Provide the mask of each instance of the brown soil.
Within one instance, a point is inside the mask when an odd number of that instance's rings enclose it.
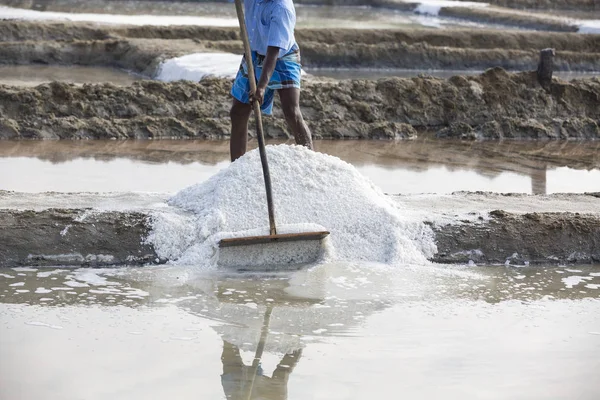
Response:
[[[444,79],[423,76],[409,79],[392,78],[375,81],[358,80],[333,82],[307,82],[304,86],[300,107],[316,138],[369,138],[390,139],[415,137],[417,129],[439,129],[438,137],[504,139],[600,139],[600,78],[566,82],[555,79],[549,93],[538,85],[535,73],[509,73],[497,67],[479,76]],[[51,83],[32,88],[0,86],[0,138],[8,139],[139,138],[226,138],[229,134],[230,80],[214,78],[195,83],[187,82],[164,83],[149,81],[137,82],[128,87],[118,87],[110,84],[77,86],[64,83]],[[273,117],[265,118],[265,132],[270,137],[290,137],[278,106]]]

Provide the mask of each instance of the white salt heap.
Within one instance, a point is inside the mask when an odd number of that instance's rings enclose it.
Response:
[[[447,0],[419,0],[417,6],[414,11],[415,13],[427,15],[438,16],[442,8],[460,7],[471,8],[473,9],[478,8],[484,8],[488,6],[488,3],[474,2],[465,1]],[[403,0],[403,2],[409,3],[413,3],[416,1],[410,0]]]
[[[325,243],[327,260],[366,261],[390,264],[423,264],[436,251],[431,229],[416,218],[412,220],[393,202],[351,165],[335,157],[312,151],[300,146],[266,146],[272,179],[276,221],[280,233],[295,232],[305,230],[328,230],[332,233]],[[154,245],[158,255],[175,263],[210,268],[215,266],[218,258],[217,243],[222,238],[250,234],[268,234],[268,217],[263,177],[258,150],[254,149],[205,182],[186,188],[169,200],[172,210],[155,214],[153,230],[147,240]]]
[[[181,80],[198,81],[207,76],[216,76],[221,77],[234,78],[239,68],[242,57],[231,53],[195,53],[176,58],[165,60],[160,66],[157,74],[156,79],[167,82]]]

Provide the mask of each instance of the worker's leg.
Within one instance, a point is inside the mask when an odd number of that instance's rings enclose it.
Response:
[[[289,128],[292,132],[295,138],[296,143],[307,147],[313,149],[312,137],[309,129],[303,119],[299,104],[300,92],[299,88],[292,87],[278,90],[281,102],[282,110]]]
[[[231,129],[230,152],[231,161],[233,161],[245,154],[247,148],[248,124],[252,109],[250,104],[243,103],[234,98],[230,112],[231,122]]]
[[[243,367],[244,367],[244,363],[240,355],[240,351],[238,347],[224,340],[223,341],[223,348],[221,358],[222,363],[223,367],[223,374],[240,373]]]
[[[293,371],[301,357],[302,353],[302,349],[299,349],[285,355],[279,363],[276,368],[272,376],[274,378],[279,379],[285,382],[289,379],[289,376]]]

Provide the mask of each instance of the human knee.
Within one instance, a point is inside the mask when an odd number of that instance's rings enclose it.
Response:
[[[251,109],[249,105],[239,102],[234,102],[230,110],[230,118],[236,120],[249,118],[251,111]]]
[[[286,119],[289,120],[298,121],[302,119],[302,116],[300,108],[298,105],[292,105],[288,106],[282,106],[282,110]]]

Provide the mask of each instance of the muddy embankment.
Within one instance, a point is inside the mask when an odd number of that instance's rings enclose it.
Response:
[[[557,10],[568,10],[591,11],[600,11],[600,2],[597,0],[471,0],[471,1],[487,3],[497,6],[512,8],[523,9]]]
[[[469,30],[404,29],[400,30],[338,30],[298,29],[295,34],[302,49],[303,65],[308,68],[314,67],[438,69],[485,69],[497,66],[510,70],[528,70],[536,68],[540,49],[550,47],[556,49],[555,70],[600,71],[600,35],[586,35],[562,33],[517,31],[513,32]],[[219,51],[242,53],[242,45],[235,28],[182,27],[111,27],[80,23],[5,21],[0,24],[0,62],[7,64],[23,64],[34,63],[57,64],[102,65],[118,67],[154,77],[160,63],[166,59],[196,52]]]
[[[385,139],[415,138],[417,131],[436,131],[438,137],[472,139],[600,139],[600,78],[566,82],[555,79],[548,91],[539,86],[535,72],[512,73],[496,68],[477,76],[443,79],[425,76],[407,79],[391,78],[374,81],[367,80],[306,82],[301,99],[302,112],[316,138],[362,138]],[[229,137],[230,79],[209,78],[196,83],[182,81],[171,83],[144,81],[125,87],[117,87],[109,84],[76,86],[64,83],[51,83],[32,88],[0,86],[0,138],[15,139],[205,138],[220,139]],[[275,107],[274,117],[265,118],[265,133],[272,138],[290,138],[279,107]]]
[[[0,267],[65,265],[86,266],[136,265],[166,262],[158,258],[152,245],[145,244],[145,239],[151,229],[151,219],[148,214],[141,212],[94,211],[83,209],[51,209],[36,211],[0,210]],[[562,213],[540,213],[518,214],[497,210],[489,213],[489,219],[482,218],[475,222],[467,220],[432,226],[438,251],[431,261],[446,263],[465,263],[472,261],[480,265],[509,263],[519,264],[600,263],[600,217],[596,214]]]

